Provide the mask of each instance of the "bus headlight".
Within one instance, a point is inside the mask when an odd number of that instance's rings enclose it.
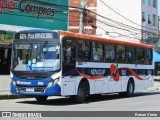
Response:
[[[12,81],[13,85],[16,86],[16,82],[14,81]]]
[[[50,87],[59,82],[59,79],[58,78],[48,83],[47,87]]]
[[[53,79],[54,80],[60,77],[61,73],[59,72],[54,74],[50,77]]]
[[[13,74],[10,70],[10,78],[13,78]]]
[[[53,84],[55,84],[59,82],[59,81],[58,77],[57,79],[55,79]]]
[[[53,84],[52,80],[51,82],[48,83],[47,87],[51,87]]]

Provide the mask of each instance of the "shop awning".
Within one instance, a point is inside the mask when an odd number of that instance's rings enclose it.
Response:
[[[153,61],[156,62],[160,62],[160,54],[158,52],[154,51],[153,52]]]
[[[12,44],[10,43],[0,43],[0,48],[11,48],[12,46]]]

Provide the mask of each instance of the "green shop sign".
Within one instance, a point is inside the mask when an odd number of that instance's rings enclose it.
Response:
[[[67,30],[68,26],[68,0],[19,0],[0,0],[0,24],[4,24],[20,26],[31,27],[40,28],[44,28],[54,30]]]

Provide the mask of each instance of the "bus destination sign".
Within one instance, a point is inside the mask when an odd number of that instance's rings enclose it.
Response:
[[[53,39],[53,33],[20,33],[19,35],[19,39]]]

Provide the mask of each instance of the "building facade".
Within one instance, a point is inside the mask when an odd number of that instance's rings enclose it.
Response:
[[[83,19],[84,24],[84,28],[83,33],[86,34],[96,34],[96,29],[92,26],[96,26],[96,14],[91,13],[93,12],[96,13],[97,13],[97,0],[70,0],[69,5],[71,6],[69,10],[69,23],[68,30],[72,32],[79,33],[80,17],[80,13],[82,13],[83,12],[84,16],[84,21]],[[77,8],[81,8],[81,1],[84,1],[85,5],[85,8],[89,10],[89,11],[83,11],[81,10]],[[88,12],[91,11],[92,11],[92,12]]]

